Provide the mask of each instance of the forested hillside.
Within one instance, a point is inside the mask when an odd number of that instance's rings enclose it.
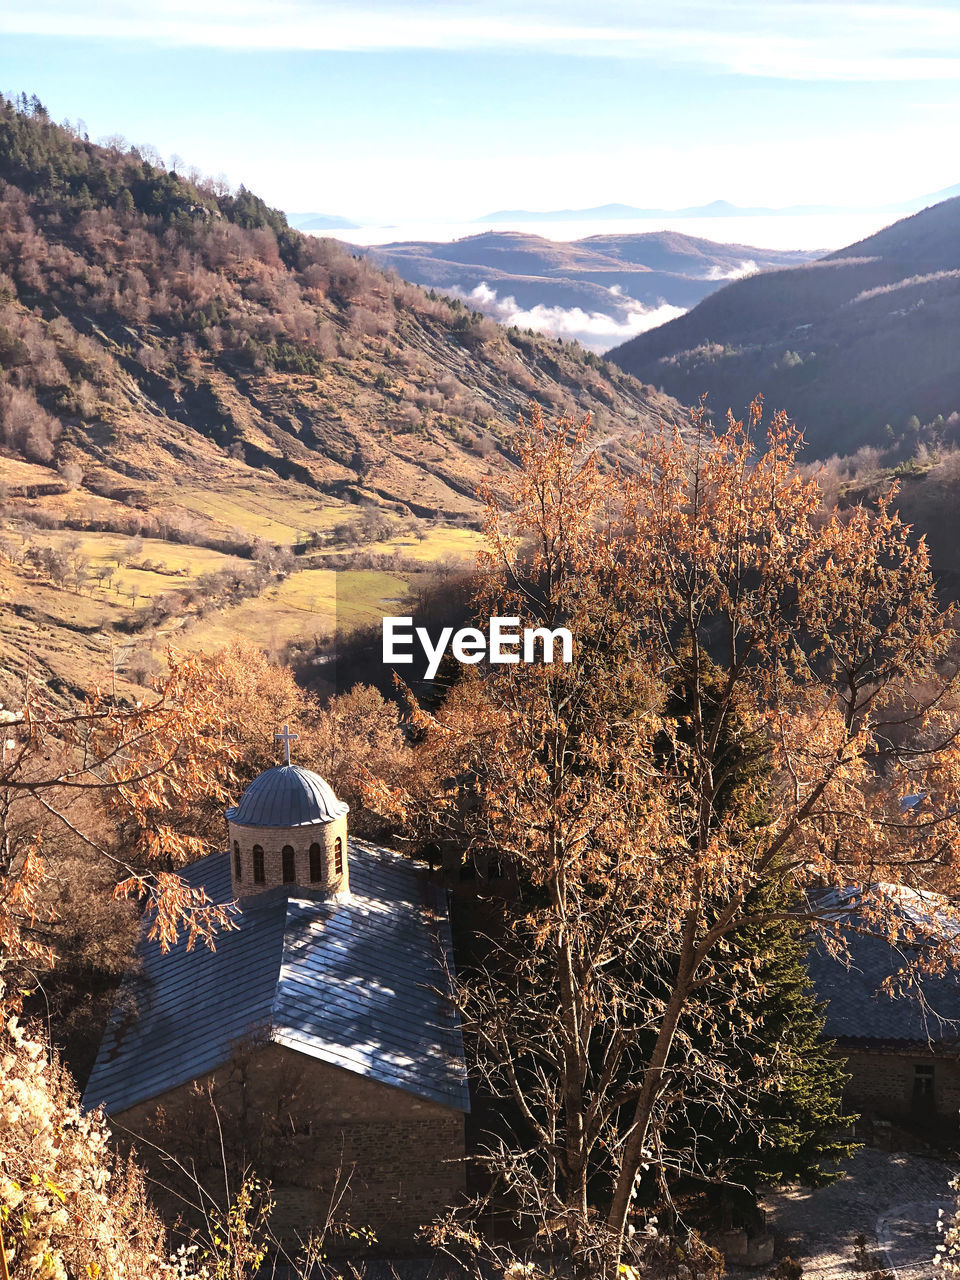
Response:
[[[4,504],[3,573],[22,633],[0,651],[0,699],[25,676],[28,650],[36,676],[78,687],[116,630],[143,634],[145,626],[218,604],[233,610],[247,595],[282,587],[279,618],[266,614],[259,622],[266,643],[284,643],[344,611],[331,582],[283,586],[291,553],[362,546],[427,561],[470,549],[467,526],[476,519],[475,485],[486,471],[512,467],[510,440],[517,414],[533,394],[553,412],[592,412],[606,455],[630,467],[636,429],[676,415],[677,406],[576,346],[501,327],[457,302],[431,296],[353,255],[337,242],[302,235],[252,193],[165,168],[155,152],[114,139],[97,146],[70,124],[54,124],[38,100],[0,105],[0,478]],[[358,590],[368,617],[381,597],[403,594],[404,583],[363,581]],[[231,613],[209,638],[220,643],[232,632]],[[164,551],[168,543],[194,548],[189,555]],[[237,630],[254,627],[249,607]],[[258,583],[242,566],[257,560]],[[128,549],[124,538],[151,540]]]
[[[63,462],[79,451],[95,469],[98,487],[110,482],[106,469],[143,479],[164,466],[163,457],[137,460],[115,446],[134,442],[120,421],[124,411],[167,421],[164,437],[179,423],[242,460],[339,496],[351,486],[431,510],[461,509],[476,456],[496,452],[498,439],[534,389],[557,408],[592,407],[617,428],[661,410],[641,388],[572,351],[524,334],[504,332],[455,303],[432,299],[352,256],[338,243],[304,237],[243,187],[233,195],[213,183],[167,171],[135,149],[94,146],[70,129],[52,124],[38,102],[26,113],[7,103],[0,119],[3,299],[4,443],[23,457],[43,463]]]
[[[762,389],[770,403],[786,407],[805,433],[808,457],[850,453],[863,446],[885,447],[916,430],[914,425],[949,419],[960,411],[960,370],[955,355],[960,323],[960,198],[953,198],[902,220],[869,238],[806,266],[766,273],[729,284],[684,315],[609,352],[612,361],[687,401],[707,392],[714,412],[739,411]],[[957,443],[956,417],[943,442]]]

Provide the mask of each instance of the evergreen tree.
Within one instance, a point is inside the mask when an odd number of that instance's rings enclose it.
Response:
[[[731,1222],[750,1221],[761,1185],[795,1180],[814,1187],[841,1176],[835,1164],[854,1150],[847,1133],[854,1117],[843,1114],[844,1063],[822,1036],[825,1020],[804,963],[809,945],[801,925],[791,919],[791,890],[774,874],[755,887],[745,902],[745,925],[729,937],[701,997],[692,1007],[685,1028],[690,1074],[682,1082],[666,1118],[665,1143],[675,1152],[673,1181],[678,1192],[704,1186],[709,1204]],[[769,769],[766,742],[738,714],[728,715],[719,729],[718,780],[714,805],[716,823],[734,808],[756,829],[767,820],[766,792]],[[681,663],[669,712],[681,722],[692,712],[687,692],[688,674]],[[699,688],[720,693],[726,672],[713,664]],[[670,745],[682,768],[684,743]],[[700,706],[700,714],[711,714],[710,697]]]
[[[703,996],[713,1018],[708,1042],[700,1041],[711,1056],[711,1067],[725,1082],[726,1107],[715,1104],[711,1085],[701,1091],[695,1079],[668,1122],[669,1144],[684,1157],[678,1163],[677,1191],[705,1187],[707,1201],[731,1226],[750,1222],[762,1185],[798,1181],[808,1186],[821,1186],[841,1176],[836,1164],[854,1150],[848,1131],[855,1117],[844,1113],[842,1095],[846,1081],[845,1064],[824,1036],[823,1004],[817,1000],[805,966],[808,942],[800,925],[775,915],[778,909],[789,915],[789,899],[781,885],[771,882],[758,887],[747,902],[750,908],[770,915],[732,935],[729,956]],[[722,1060],[717,1060],[717,1045],[722,1046]],[[700,1038],[692,1032],[694,1047]]]

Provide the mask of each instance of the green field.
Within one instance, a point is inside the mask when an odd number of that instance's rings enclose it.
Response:
[[[130,538],[125,535],[102,532],[75,532],[60,529],[48,530],[31,528],[28,535],[21,535],[21,548],[28,542],[68,552],[72,549],[85,560],[89,578],[82,590],[85,595],[105,601],[128,600],[131,590],[136,590],[138,603],[148,602],[162,593],[193,584],[204,573],[248,567],[250,562],[209,549],[148,538],[142,538],[142,549],[132,558],[138,563],[149,561],[167,572],[135,568],[125,563],[117,564],[126,558]],[[111,567],[114,572],[109,584],[96,582],[95,570],[102,565]],[[17,533],[6,535],[17,538]]]
[[[210,651],[223,646],[236,634],[250,639],[271,652],[290,642],[319,640],[379,619],[384,614],[404,607],[409,598],[409,584],[405,576],[374,570],[353,570],[339,571],[312,569],[295,573],[257,597],[227,608],[191,624],[178,641],[186,647]]]

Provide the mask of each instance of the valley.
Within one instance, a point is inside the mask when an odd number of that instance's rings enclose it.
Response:
[[[840,123],[804,21],[802,58],[767,42],[783,15],[766,13],[735,41],[650,25],[628,64],[624,18],[505,25],[540,43],[587,36],[576,58],[484,45],[505,15],[392,15],[377,1],[360,16],[336,5],[291,15],[236,7],[203,28],[217,48],[180,43],[186,10],[145,43],[125,25],[66,63],[60,38],[41,42],[58,83],[115,49],[99,95],[85,82],[69,106],[195,149],[217,178],[156,147],[55,117],[38,95],[0,96],[0,1269],[11,1280],[148,1276],[163,1280],[372,1280],[381,1274],[516,1280],[719,1280],[738,1267],[766,1280],[923,1270],[953,1209],[960,1004],[960,694],[956,604],[960,597],[960,187],[905,200],[952,177],[912,131],[910,165],[892,177],[896,130],[873,143]],[[665,74],[692,47],[735,50],[741,69]],[[458,223],[359,223],[372,216],[446,216]],[[863,88],[841,42],[844,103]],[[499,212],[469,223],[466,200]]]
[[[685,418],[681,406],[574,344],[499,326],[463,301],[425,292],[328,240],[301,235],[244,188],[230,197],[154,166],[137,153],[95,146],[44,115],[0,106],[0,571],[5,621],[0,649],[0,702],[17,703],[29,681],[65,698],[109,679],[133,695],[158,670],[166,646],[213,649],[236,635],[253,639],[274,656],[333,643],[337,635],[419,589],[429,576],[471,561],[480,542],[477,484],[514,468],[512,434],[531,397],[572,418],[591,413],[606,466],[635,467],[642,430]]]

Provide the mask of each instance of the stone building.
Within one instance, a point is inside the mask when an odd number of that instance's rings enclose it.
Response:
[[[99,1106],[132,1134],[151,1134],[160,1108],[168,1134],[195,1137],[199,1084],[212,1088],[227,1125],[238,1121],[281,1134],[288,1144],[271,1177],[277,1207],[274,1222],[283,1234],[303,1233],[323,1221],[336,1179],[349,1179],[347,1206],[353,1223],[371,1229],[385,1248],[410,1247],[418,1230],[458,1199],[464,1188],[464,1118],[469,1100],[460,1026],[451,996],[452,946],[445,891],[430,884],[422,868],[391,850],[347,837],[347,807],[321,777],[290,763],[257,776],[228,814],[229,848],[186,867],[183,879],[218,903],[237,901],[236,928],[218,934],[215,951],[181,942],[166,954],[146,937],[111,1017],[84,1096],[87,1108]]]
[[[884,981],[902,970],[911,957],[911,943],[922,942],[924,934],[957,927],[937,912],[937,895],[916,893],[900,886],[878,884],[867,892],[891,896],[905,925],[899,942],[880,935],[861,908],[865,894],[857,888],[831,890],[817,901],[818,911],[848,925],[843,931],[849,957],[833,956],[822,942],[814,945],[808,957],[808,969],[818,997],[827,1003],[824,1034],[836,1042],[838,1052],[846,1058],[850,1080],[843,1097],[851,1110],[884,1120],[957,1126],[960,1115],[960,971],[952,966],[941,976],[923,976],[917,993],[892,997],[882,990]]]

